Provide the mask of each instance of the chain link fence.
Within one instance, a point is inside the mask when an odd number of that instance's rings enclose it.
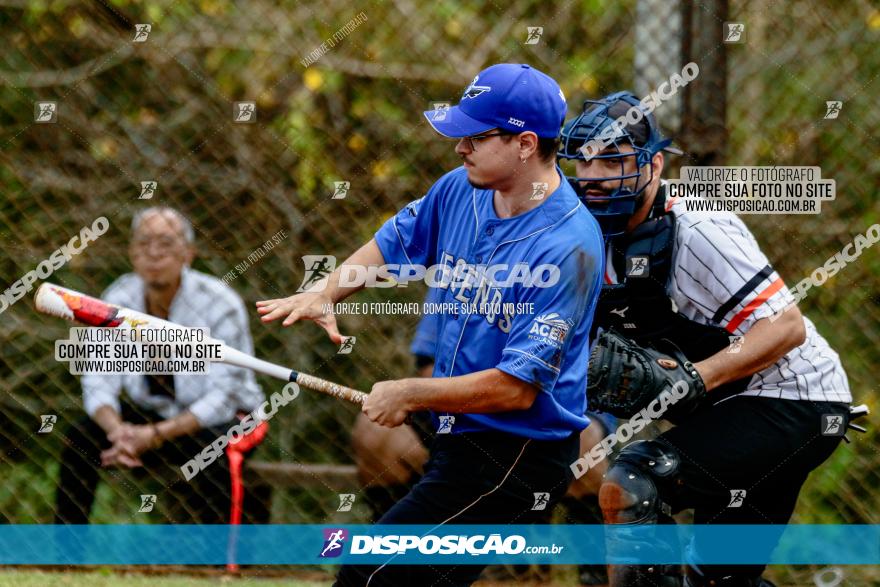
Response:
[[[748,222],[777,269],[791,285],[805,278],[880,219],[875,190],[880,170],[874,158],[863,156],[877,150],[880,119],[872,99],[880,64],[877,53],[868,49],[880,33],[880,14],[874,5],[857,2],[833,7],[794,2],[790,12],[778,4],[758,2],[733,2],[729,20],[746,23],[746,42],[732,46],[729,55],[729,108],[730,164],[757,165],[813,165],[821,167],[822,176],[836,179],[837,199],[817,216],[750,216]],[[878,392],[875,376],[880,330],[880,257],[870,249],[822,286],[811,290],[802,304],[805,312],[840,355],[849,377],[855,403],[866,403],[875,411]],[[814,472],[804,489],[794,519],[801,523],[877,523],[880,460],[876,426],[869,425],[867,435],[856,434],[852,444],[843,444],[825,465]],[[874,584],[879,578],[864,569],[847,570],[845,585]],[[831,102],[842,102],[836,117]]]
[[[248,305],[256,356],[368,391],[372,382],[411,375],[415,368],[407,350],[419,316],[352,315],[340,317],[340,330],[357,341],[351,354],[339,354],[320,328],[307,324],[288,329],[260,324],[253,302],[292,294],[303,280],[303,255],[334,255],[341,260],[407,201],[420,197],[438,176],[459,163],[451,142],[436,137],[420,114],[437,102],[456,102],[463,87],[488,63],[527,62],[560,80],[573,115],[583,99],[630,87],[642,95],[693,58],[703,70],[686,97],[657,110],[659,121],[689,155],[671,161],[671,177],[682,164],[699,164],[706,152],[730,165],[816,165],[837,182],[838,199],[816,216],[746,216],[769,258],[790,285],[806,276],[880,217],[872,191],[878,183],[876,85],[880,12],[866,1],[829,5],[742,0],[726,2],[496,2],[383,3],[228,1],[73,2],[1,0],[0,5],[0,185],[1,281],[11,285],[100,216],[108,219],[111,229],[52,275],[50,281],[96,296],[131,267],[127,254],[132,216],[149,205],[171,205],[192,220],[199,254],[193,268],[226,280]],[[0,491],[0,518],[10,523],[51,523],[65,432],[83,416],[79,381],[54,359],[53,343],[66,336],[68,325],[36,313],[29,294],[2,311],[0,362],[0,455],[5,481]],[[267,490],[255,494],[273,523],[360,522],[368,518],[350,464],[354,407],[304,390],[295,402],[279,411],[254,458]],[[822,287],[813,289],[801,307],[843,358],[857,402],[873,405],[878,391],[872,372],[880,360],[880,260],[871,249]],[[876,521],[879,458],[874,428],[840,449],[809,481],[795,516],[798,522],[867,523]],[[92,523],[161,523],[171,520],[162,502],[170,484],[168,472],[105,471],[91,518]],[[363,291],[357,301],[422,301],[424,288]],[[727,125],[721,130],[700,114],[725,100]],[[728,21],[745,24],[742,42],[719,42]],[[39,102],[56,104],[52,123],[39,122]],[[282,390],[280,381],[258,377],[265,394]],[[339,512],[340,493],[356,496],[352,510]],[[843,102],[837,118],[826,118],[826,101]],[[142,495],[157,495],[157,508],[144,513]],[[51,432],[40,432],[46,414],[57,417]],[[144,200],[143,182],[155,183],[153,196]],[[271,251],[264,243],[279,233],[285,236]],[[718,32],[713,42],[700,41],[708,27]],[[321,465],[291,469],[264,463]],[[779,569],[780,579],[798,581]]]

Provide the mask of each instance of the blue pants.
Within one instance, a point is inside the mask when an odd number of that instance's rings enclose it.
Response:
[[[457,434],[438,434],[434,441],[424,475],[411,491],[379,520],[378,524],[528,524],[544,520],[547,512],[565,493],[573,477],[569,466],[578,456],[579,438],[576,432],[562,440],[544,441],[534,440],[499,432],[481,432]],[[341,568],[335,586],[342,587],[374,586],[468,586],[477,579],[485,565],[388,565],[384,566],[346,565]],[[550,493],[548,502],[544,510],[533,510],[536,493]],[[442,536],[442,528],[434,533]]]

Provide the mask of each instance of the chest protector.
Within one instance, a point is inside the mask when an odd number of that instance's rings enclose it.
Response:
[[[591,338],[595,338],[598,327],[604,330],[613,329],[644,347],[665,339],[675,344],[691,362],[698,362],[731,345],[730,334],[719,326],[701,324],[687,318],[678,312],[673,301],[666,292],[672,269],[672,257],[675,238],[675,214],[663,212],[662,189],[654,209],[659,215],[642,223],[630,234],[611,242],[608,246],[614,248],[613,255],[622,256],[625,261],[625,269],[617,284],[603,284],[594,319]],[[710,391],[710,398],[722,398],[744,391],[751,376],[739,380]]]

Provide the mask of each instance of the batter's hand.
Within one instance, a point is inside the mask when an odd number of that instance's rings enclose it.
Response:
[[[262,315],[261,320],[265,323],[271,322],[283,317],[282,326],[287,327],[302,319],[312,320],[325,329],[332,341],[336,344],[341,344],[346,337],[339,333],[335,316],[332,312],[326,312],[328,307],[332,308],[333,300],[321,292],[303,292],[286,298],[258,301],[256,303],[258,313]]]
[[[405,404],[405,396],[406,388],[403,380],[380,381],[373,385],[371,391],[363,405],[362,412],[372,421],[383,426],[392,428],[399,426],[404,423],[409,413]]]

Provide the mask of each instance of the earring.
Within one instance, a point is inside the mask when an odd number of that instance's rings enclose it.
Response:
[[[524,157],[520,157],[520,162],[524,164],[526,162],[526,158]]]

